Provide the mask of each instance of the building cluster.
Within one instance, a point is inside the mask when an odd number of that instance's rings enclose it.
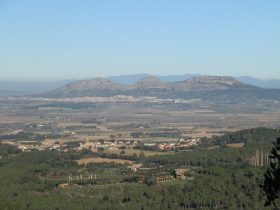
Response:
[[[193,103],[201,100],[199,99],[164,99],[156,97],[148,96],[140,96],[136,97],[136,96],[116,95],[117,96],[107,97],[84,97],[64,98],[36,98],[32,98],[32,100],[38,101],[57,102],[70,103],[68,102],[75,103],[125,103],[137,103],[141,102],[150,103],[181,103],[186,104]]]
[[[154,176],[156,180],[156,182],[163,182],[175,180],[175,177],[169,173],[161,173],[159,174],[155,174]]]
[[[130,165],[129,164],[128,169],[130,169],[135,172],[139,171],[143,166],[143,164],[141,163],[137,164]]]
[[[43,146],[42,144],[37,142],[38,141],[23,141],[25,142],[18,141],[14,141],[4,140],[6,141],[2,141],[2,143],[11,145],[15,146],[20,150],[24,152],[27,152],[33,150],[44,150]]]
[[[176,179],[186,179],[186,177],[190,174],[191,170],[192,169],[186,168],[177,168],[179,169],[175,169],[175,175]]]
[[[169,173],[165,172],[157,174],[154,175],[156,182],[162,182],[171,181],[177,179],[186,179],[186,177],[190,175],[191,171],[191,169],[189,168],[177,168],[179,169],[175,169],[174,174]]]
[[[178,168],[176,169],[175,169],[173,174],[166,172],[158,173],[153,175],[157,183],[158,182],[162,182],[169,181],[177,179],[186,179],[191,173],[191,169],[189,168]],[[141,163],[135,163],[133,164],[128,166],[128,169],[130,169],[134,172],[144,172],[153,171],[157,171],[158,168],[152,167],[143,167],[143,164]]]
[[[121,140],[115,141],[109,141],[111,140],[105,141],[105,140],[100,141],[96,140],[98,141],[92,141],[79,144],[81,145],[76,149],[79,150],[88,149],[94,151],[98,151],[99,149],[106,150],[115,150],[119,149],[132,148],[140,143],[137,141],[125,141]]]
[[[174,151],[188,149],[198,144],[200,139],[193,139],[187,140],[181,139],[177,142],[163,143],[141,143],[136,140],[126,141],[128,140],[118,140],[114,141],[110,140],[80,141],[72,141],[62,142],[58,140],[52,143],[48,142],[20,142],[6,141],[2,143],[11,144],[17,146],[20,150],[24,151],[37,150],[42,150],[46,149],[58,151],[62,151],[66,152],[70,150],[74,150],[79,151],[86,149],[94,151],[115,150],[119,150],[128,148],[131,149],[137,149],[141,148],[150,150],[165,151]]]
[[[200,140],[201,139],[191,139],[187,140],[183,139],[180,139],[178,142],[174,143],[145,143],[144,146],[148,147],[152,147],[161,151],[170,151],[183,150],[188,149],[199,144]]]

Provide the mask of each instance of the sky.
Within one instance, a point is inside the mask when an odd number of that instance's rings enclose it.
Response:
[[[76,79],[117,75],[145,73],[161,75],[196,74],[243,76],[252,76],[262,79],[280,79],[280,0],[158,0],[58,0],[47,0],[43,1],[33,0],[0,0],[0,80],[49,80]]]

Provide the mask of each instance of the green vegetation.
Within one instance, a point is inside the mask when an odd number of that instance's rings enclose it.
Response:
[[[42,141],[46,139],[56,139],[60,137],[67,137],[67,135],[57,135],[49,134],[43,135],[31,133],[21,132],[18,133],[14,135],[0,135],[0,141],[5,140],[22,141]]]
[[[31,210],[44,209],[59,210],[63,209],[106,210],[151,210],[161,210],[224,209],[233,210],[237,209],[256,210],[272,209],[264,206],[265,197],[260,186],[264,181],[264,174],[267,167],[254,167],[249,163],[256,150],[270,151],[273,142],[279,134],[279,130],[260,128],[246,130],[209,139],[210,143],[203,141],[201,145],[191,151],[157,156],[126,156],[122,154],[114,154],[94,153],[86,151],[76,152],[41,151],[21,152],[12,146],[0,144],[0,178],[1,182],[0,195],[0,209],[27,209]],[[78,166],[75,160],[88,157],[107,156],[111,158],[132,158],[137,163],[141,163],[146,167],[155,168],[154,170],[143,172],[134,172],[128,169],[126,165],[98,163]],[[157,183],[153,174],[163,172],[172,174],[175,168],[189,167],[193,172],[184,180],[176,180],[167,182]],[[69,182],[71,187],[62,189],[57,186],[63,183],[67,183],[69,174],[73,175],[73,180]],[[228,148],[225,144],[244,142],[244,148]],[[81,173],[85,178],[93,173],[94,179],[76,179]],[[215,149],[207,149],[210,144],[216,146],[221,146]]]
[[[264,183],[262,187],[266,195],[266,205],[269,206],[272,204],[276,207],[278,206],[279,208],[280,204],[279,200],[280,186],[280,153],[279,155],[280,149],[280,137],[279,139],[278,137],[276,142],[274,142],[274,146],[271,151],[271,154],[270,159],[273,161],[270,163],[270,167],[267,170],[265,174],[265,178]]]
[[[113,154],[121,154],[127,156],[129,156],[136,157],[141,155],[142,157],[144,154],[144,158],[145,157],[160,155],[165,155],[169,154],[168,152],[164,152],[148,151],[143,151],[135,149],[122,149],[124,150],[118,149],[114,149],[116,150],[107,150],[103,151],[106,153]],[[170,152],[170,154],[175,154],[171,152]],[[125,153],[122,154],[122,151],[123,152]]]
[[[212,139],[206,138],[202,138],[202,146],[208,147],[211,146],[218,145],[223,147],[227,144],[236,143],[245,143],[245,146],[249,146],[256,145],[264,146],[266,142],[267,143],[271,143],[274,142],[276,138],[280,136],[280,129],[262,128],[255,128],[251,129],[247,129],[231,133],[228,133],[222,136],[219,136],[211,138]]]

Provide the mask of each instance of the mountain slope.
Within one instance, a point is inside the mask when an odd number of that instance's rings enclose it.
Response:
[[[279,89],[280,89],[280,80],[275,79],[267,80],[263,80],[257,79],[253,77],[244,76],[242,77],[238,77],[237,79],[242,82],[246,84],[248,84],[264,88]]]
[[[72,97],[93,96],[110,96],[115,94],[116,92],[121,91],[126,88],[123,85],[115,83],[107,79],[101,78],[95,78],[97,79],[87,80],[82,80],[76,81],[56,89],[52,91],[50,91],[45,94],[42,95],[44,96],[59,97]]]

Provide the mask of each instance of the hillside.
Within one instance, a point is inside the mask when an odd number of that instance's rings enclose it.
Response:
[[[97,79],[88,80],[84,80],[76,81],[56,89],[45,94],[43,94],[44,96],[61,97],[90,96],[94,95],[99,96],[97,95],[103,94],[105,97],[107,92],[109,92],[109,96],[113,94],[117,91],[121,91],[124,87],[122,85],[118,84],[106,79],[100,78],[95,78]]]

